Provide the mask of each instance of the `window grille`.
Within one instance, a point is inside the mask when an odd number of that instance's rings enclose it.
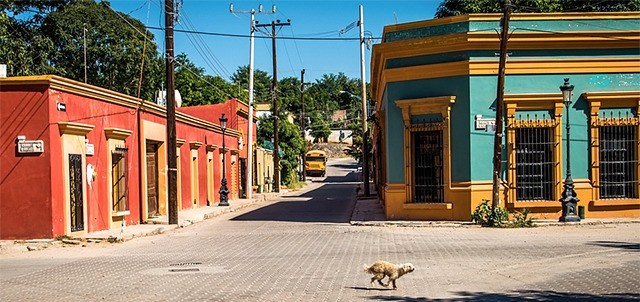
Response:
[[[412,132],[413,149],[413,161],[414,165],[413,172],[413,202],[418,203],[444,203],[444,197],[443,159],[443,130],[428,130],[426,131],[418,131]]]
[[[128,148],[118,147],[111,153],[112,157],[112,184],[113,212],[120,212],[128,210],[127,193],[127,166],[126,161]]]
[[[556,163],[554,162],[553,155],[554,144],[553,139],[553,128],[547,127],[536,127],[534,128],[519,128],[515,129],[516,143],[515,141],[516,157],[516,201],[525,201],[554,200],[553,195],[554,187],[553,170]]]
[[[599,128],[600,164],[599,162],[600,196],[601,199],[607,199],[638,198],[638,176],[636,170],[638,163],[637,153],[636,125],[623,125],[621,126],[603,126]]]

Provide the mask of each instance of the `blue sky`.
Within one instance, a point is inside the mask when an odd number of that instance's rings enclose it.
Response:
[[[364,6],[364,27],[373,37],[380,38],[385,25],[432,19],[441,0],[406,1],[371,0],[365,1],[352,1],[348,0],[334,1],[301,0],[297,1],[262,1],[184,0],[180,12],[179,22],[175,28],[203,32],[243,35],[249,35],[250,14],[230,14],[229,4],[233,2],[234,10],[250,11],[262,4],[265,11],[271,11],[272,5],[276,4],[276,14],[256,14],[256,20],[263,25],[274,20],[285,22],[290,18],[291,26],[283,27],[278,33],[278,37],[315,38],[357,38],[360,30],[356,27],[341,36],[338,32],[359,18],[359,4]],[[300,69],[305,69],[305,82],[313,82],[324,74],[343,72],[350,78],[360,78],[360,49],[358,40],[339,41],[293,40],[278,39],[277,44],[278,78],[291,77],[300,77]],[[228,80],[238,67],[249,64],[249,38],[189,34],[176,32],[175,37],[175,53],[185,52],[196,65],[205,69],[207,74],[219,75]],[[164,17],[161,9],[165,0],[111,0],[112,8],[136,18],[148,26],[164,28]],[[255,68],[265,71],[272,75],[271,39],[255,39]],[[164,33],[159,30],[150,30],[154,33],[158,45],[164,52]],[[366,63],[366,77],[369,82],[370,61],[371,49],[365,49]],[[258,32],[255,36],[266,36]],[[379,43],[380,39],[375,39],[373,43]]]

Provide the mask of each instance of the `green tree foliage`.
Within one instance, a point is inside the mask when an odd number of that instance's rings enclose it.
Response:
[[[272,77],[264,71],[258,69],[254,69],[254,102],[258,103],[262,103],[271,102],[272,99],[271,94],[272,81]],[[234,84],[239,84],[242,91],[248,91],[249,76],[248,65],[246,65],[238,68],[234,74],[232,75],[231,80]]]
[[[84,82],[84,65],[83,61],[84,39],[86,34],[87,72],[88,83],[134,96],[138,96],[138,87],[141,83],[141,97],[152,100],[155,90],[159,89],[164,73],[163,59],[159,55],[151,33],[147,31],[142,23],[124,14],[113,11],[105,1],[98,3],[91,0],[50,0],[46,1],[30,0],[7,0],[0,3],[2,10],[0,14],[0,55],[8,65],[8,74],[12,76],[23,75],[54,74]],[[140,77],[144,50],[144,68],[141,82]]]
[[[298,159],[304,147],[304,142],[301,135],[300,128],[295,124],[288,121],[286,117],[286,113],[280,112],[278,124],[279,151],[283,153],[280,160],[281,172],[282,177],[281,181],[287,185],[297,179],[297,169],[299,164]],[[268,116],[260,120],[260,125],[258,129],[257,140],[260,142],[272,140],[274,132],[273,123],[273,116]]]
[[[512,0],[512,12],[537,12],[541,13],[556,12],[601,12],[624,11],[636,11],[640,10],[640,0]],[[439,6],[434,17],[439,18],[450,16],[478,13],[501,13],[504,0],[444,0]]]
[[[147,31],[141,22],[126,15],[112,10],[107,2],[96,3],[90,0],[79,0],[67,5],[63,6],[48,14],[44,19],[41,26],[41,32],[52,40],[54,48],[48,59],[56,74],[80,81],[84,80],[83,53],[83,32],[86,28],[87,56],[87,73],[88,83],[137,97],[144,49],[144,66],[142,82],[142,98],[149,99],[153,98],[154,91],[158,89],[164,73],[163,60],[158,54],[157,47],[153,42],[153,35]]]
[[[175,86],[182,96],[183,106],[193,106],[200,105],[221,103],[233,97],[246,100],[247,93],[238,88],[238,85],[229,83],[219,76],[206,75],[204,68],[198,67],[189,60],[186,54],[182,53],[176,56],[175,73]]]

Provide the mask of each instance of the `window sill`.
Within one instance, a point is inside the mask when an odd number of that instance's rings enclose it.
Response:
[[[130,214],[130,211],[126,210],[128,211],[122,211],[114,212],[112,213],[112,217],[122,217],[126,216]]]
[[[409,210],[451,210],[452,208],[452,203],[408,203],[403,205],[403,208]]]
[[[563,204],[559,201],[536,201],[528,202],[524,201],[522,202],[514,202],[510,204],[512,204],[514,208],[561,208]]]
[[[640,206],[640,199],[603,199],[599,200],[593,200],[592,202],[593,206]]]

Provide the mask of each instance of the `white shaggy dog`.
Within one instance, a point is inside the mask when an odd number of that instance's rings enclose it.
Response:
[[[382,260],[378,260],[370,266],[365,264],[364,267],[364,271],[374,275],[371,279],[371,284],[373,287],[376,280],[381,286],[388,287],[390,283],[393,284],[393,289],[397,289],[396,284],[396,280],[402,276],[409,273],[413,272],[415,269],[414,264],[408,263],[397,265]],[[386,277],[384,276],[389,276],[388,281],[385,285],[381,280]]]

